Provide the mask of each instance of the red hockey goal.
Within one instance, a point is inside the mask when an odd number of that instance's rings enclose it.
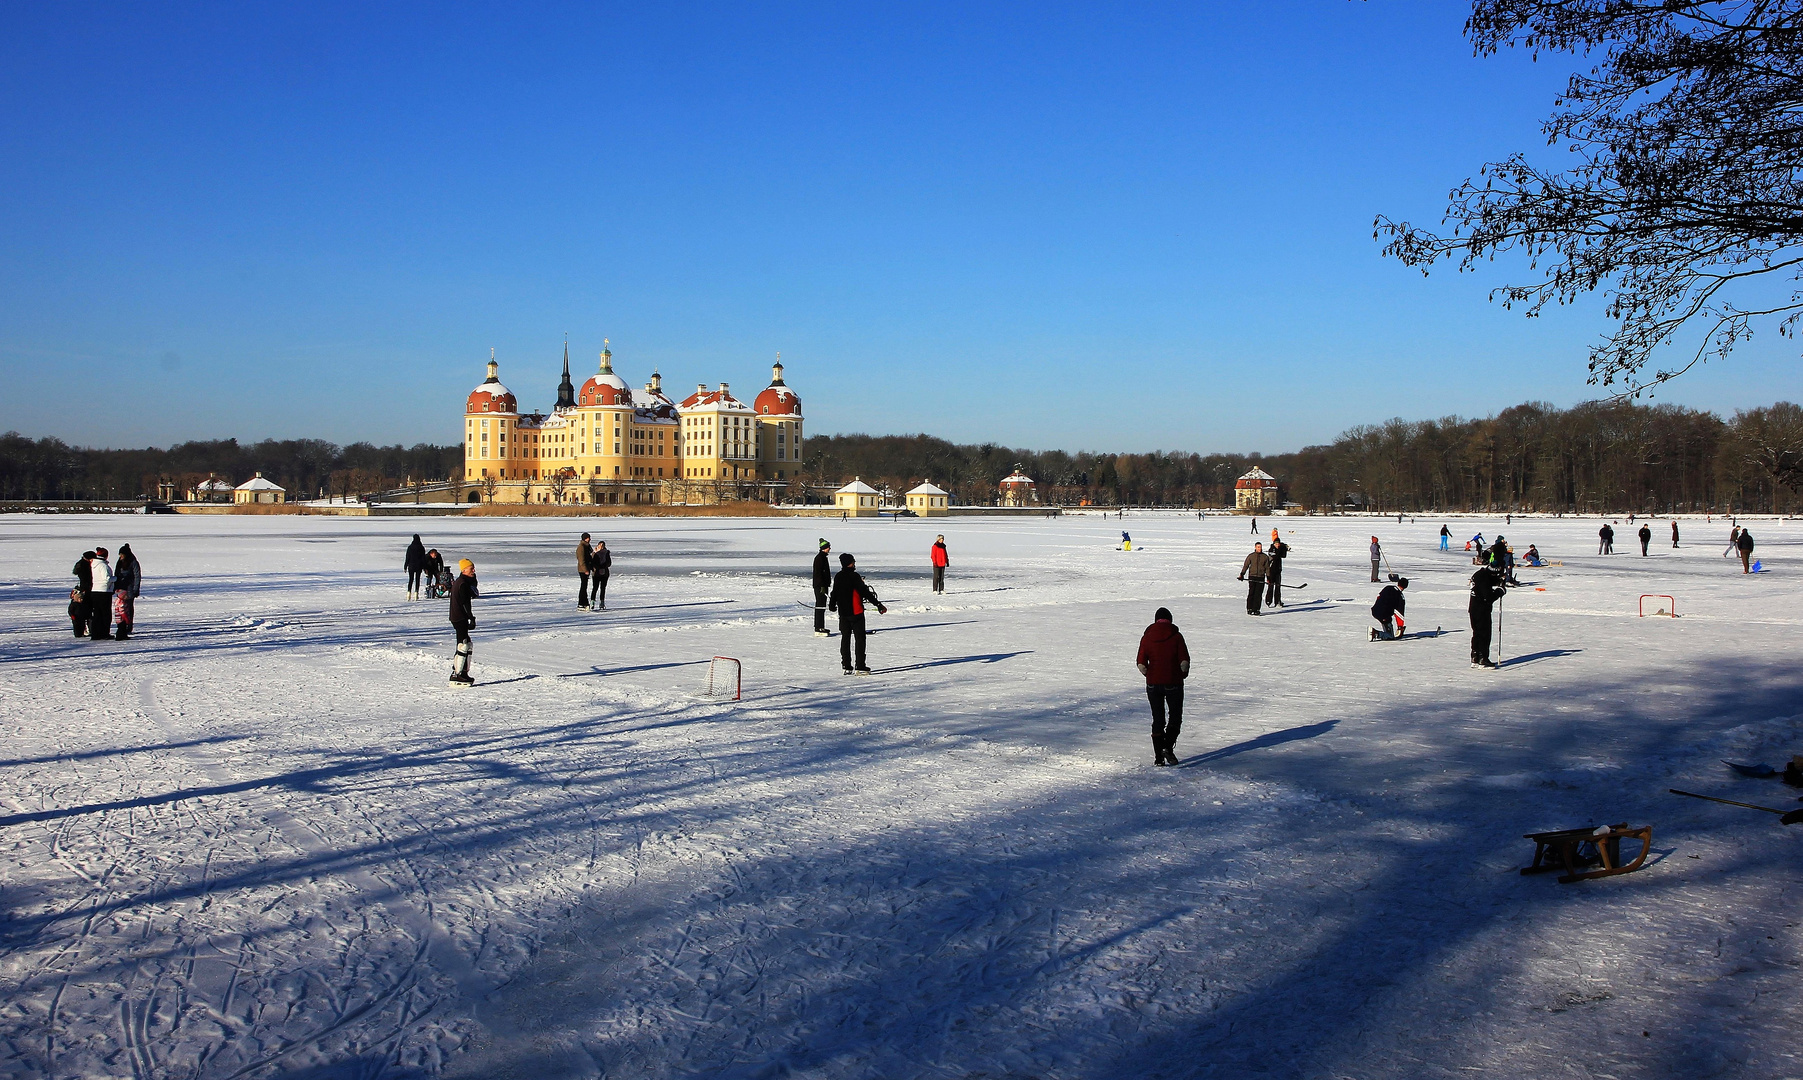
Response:
[[[721,698],[737,701],[742,699],[742,667],[740,659],[722,656],[714,656],[710,661],[703,696],[711,698]]]

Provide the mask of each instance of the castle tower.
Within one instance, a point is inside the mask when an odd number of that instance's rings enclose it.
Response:
[[[566,335],[563,359],[563,376],[558,388],[555,410],[559,412],[576,407],[575,389],[570,376],[568,344]]]

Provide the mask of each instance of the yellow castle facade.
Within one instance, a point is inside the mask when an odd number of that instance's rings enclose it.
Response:
[[[726,382],[713,389],[704,384],[678,404],[665,394],[658,372],[636,391],[613,370],[611,349],[602,349],[597,373],[576,389],[571,382],[566,344],[563,379],[551,413],[520,412],[517,397],[498,379],[498,362],[491,357],[486,379],[466,397],[463,479],[471,501],[616,504],[650,502],[715,502],[726,498],[767,497],[799,476],[803,445],[803,419],[799,397],[785,384],[781,360],[773,366],[771,381],[749,405],[733,396]]]

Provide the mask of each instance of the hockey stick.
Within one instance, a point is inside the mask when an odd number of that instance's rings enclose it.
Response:
[[[1803,820],[1803,809],[1789,811],[1694,793],[1676,789],[1667,789],[1673,794],[1768,812],[1781,815],[1781,823],[1789,825]]]
[[[1303,583],[1292,585],[1280,583],[1280,588],[1291,589],[1304,589],[1308,587],[1308,583]]]

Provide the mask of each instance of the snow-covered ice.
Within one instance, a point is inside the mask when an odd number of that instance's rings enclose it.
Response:
[[[0,523],[0,733],[0,1074],[11,1077],[263,1078],[484,1077],[1800,1077],[1799,872],[1803,833],[1766,814],[1669,796],[1671,786],[1788,808],[1798,791],[1730,774],[1719,758],[1780,763],[1803,750],[1796,522],[1751,521],[1768,574],[1745,576],[1722,554],[1728,524],[1686,519],[1679,551],[1659,518],[1649,559],[1620,524],[1617,556],[1595,556],[1597,519],[1454,520],[1454,535],[1499,531],[1556,559],[1506,600],[1501,670],[1468,666],[1463,553],[1436,551],[1439,520],[1273,518],[1292,544],[1290,608],[1253,620],[1234,575],[1253,538],[1245,518],[1132,517],[916,521],[12,516]],[[817,535],[852,553],[891,611],[872,618],[871,679],[840,676],[836,642],[811,635],[807,573]],[[1532,853],[1523,832],[1618,821],[1654,826],[1654,854],[1639,874],[1569,885],[1516,874]],[[1131,657],[1158,605],[1171,606],[1194,655],[1178,769],[1152,768],[1147,704]],[[80,550],[130,541],[146,577],[133,641],[76,641],[63,611]],[[401,553],[412,531],[480,574],[473,689],[446,685],[452,641],[442,601],[405,602]],[[1409,626],[1444,635],[1367,643],[1370,534],[1409,578]],[[606,613],[576,611],[573,545],[586,529],[615,551]],[[697,696],[713,655],[744,660],[743,703]],[[928,544],[943,530],[952,553],[947,595],[930,594]],[[1681,619],[1636,617],[1640,593],[1675,595]]]

